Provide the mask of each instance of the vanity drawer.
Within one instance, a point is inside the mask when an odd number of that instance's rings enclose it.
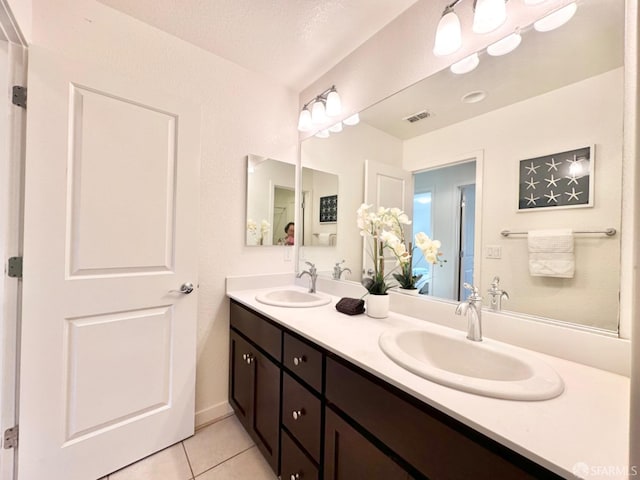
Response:
[[[261,317],[232,300],[230,306],[230,326],[239,331],[247,337],[268,354],[278,361],[281,361],[281,356],[282,334],[280,329]]]
[[[318,350],[307,343],[285,332],[284,337],[284,352],[283,363],[290,371],[303,380],[318,392],[322,391],[322,368],[323,354]]]
[[[318,480],[318,469],[314,464],[291,438],[287,432],[283,430],[281,434],[281,478],[284,480]]]
[[[328,403],[334,405],[378,439],[384,445],[428,478],[437,479],[443,478],[510,479],[559,478],[551,472],[429,406],[413,400],[406,394],[391,387],[383,386],[381,381],[366,373],[357,371],[330,357],[326,358],[326,398]]]
[[[282,422],[288,430],[300,443],[308,452],[317,463],[320,459],[321,415],[321,403],[319,398],[314,395],[287,373],[284,373],[283,378]]]

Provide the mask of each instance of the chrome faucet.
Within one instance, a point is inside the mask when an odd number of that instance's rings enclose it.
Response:
[[[495,311],[501,311],[501,305],[502,299],[509,299],[508,293],[500,288],[499,285],[500,280],[498,276],[495,276],[492,281],[491,288],[487,291],[491,297],[490,308]]]
[[[310,281],[309,293],[315,293],[316,291],[317,270],[314,264],[310,262],[306,261],[306,263],[310,268],[301,272],[297,275],[297,278],[301,278],[304,274],[309,275]]]
[[[481,310],[481,305],[482,297],[480,297],[478,288],[467,283],[463,283],[464,288],[472,291],[467,300],[458,305],[455,312],[456,315],[467,315],[468,325],[467,339],[474,341],[482,341]]]
[[[347,271],[351,274],[351,270],[348,268],[341,268],[340,265],[341,264],[345,262],[344,258],[341,262],[336,262],[335,266],[333,268],[333,274],[332,278],[335,280],[340,280],[341,278],[342,272],[343,274],[346,270]]]

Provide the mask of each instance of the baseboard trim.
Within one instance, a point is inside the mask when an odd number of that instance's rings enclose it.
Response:
[[[201,428],[211,423],[229,416],[233,413],[233,411],[228,401],[224,401],[201,410],[197,411],[195,415],[195,429]]]

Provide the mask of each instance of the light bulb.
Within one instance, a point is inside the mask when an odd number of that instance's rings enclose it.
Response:
[[[505,22],[507,17],[505,0],[476,0],[475,5],[475,10],[472,29],[474,33],[484,34],[495,30]]]
[[[331,116],[331,117],[340,115],[342,109],[340,97],[334,86],[327,96],[326,103],[326,115]]]
[[[358,124],[360,120],[359,115],[360,114],[356,113],[351,116],[343,120],[343,123],[348,126],[354,126]]]
[[[517,32],[516,32],[490,45],[487,49],[487,54],[494,56],[499,56],[507,54],[516,49],[520,44],[522,40],[521,35]]]
[[[343,128],[342,122],[339,122],[335,124],[327,129],[332,133],[338,133],[342,132]]]
[[[577,4],[573,2],[555,11],[539,20],[534,23],[534,30],[541,32],[547,32],[555,29],[567,23],[574,15],[577,9]]]
[[[465,58],[453,64],[452,64],[450,68],[453,73],[458,74],[462,74],[470,72],[476,68],[479,64],[479,57],[477,53],[475,53]]]
[[[433,51],[434,55],[439,56],[443,56],[451,54],[458,50],[462,44],[462,38],[460,20],[452,8],[446,8],[437,26],[435,41]]]
[[[329,138],[330,134],[328,129],[323,129],[325,130],[321,130],[315,134],[316,137],[321,138]]]
[[[313,104],[311,113],[311,117],[313,124],[321,124],[325,123],[327,119],[326,115],[324,102],[320,99],[316,99],[316,100]]]
[[[301,112],[300,111],[298,126],[298,130],[302,132],[307,132],[312,130],[313,126],[311,117],[311,113],[306,106],[305,106]]]

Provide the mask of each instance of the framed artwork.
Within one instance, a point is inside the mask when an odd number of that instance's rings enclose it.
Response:
[[[577,208],[592,207],[594,192],[594,145],[572,150],[519,161],[519,182],[518,211],[522,212],[546,209]]]
[[[320,197],[320,201],[319,220],[320,223],[337,223],[337,215],[338,197],[339,196],[335,195]]]

